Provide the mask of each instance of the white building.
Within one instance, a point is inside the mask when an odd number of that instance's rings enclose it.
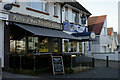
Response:
[[[120,0],[118,3],[118,33],[120,36]]]
[[[33,2],[28,0],[28,2],[20,2],[20,0],[13,0],[12,4],[8,3],[10,2],[5,2],[1,1],[0,4],[0,38],[1,36],[0,43],[0,57],[2,60],[2,67],[7,67],[9,63],[8,58],[7,58],[9,53],[11,53],[10,50],[14,52],[14,51],[17,52],[17,49],[19,49],[19,53],[35,53],[39,54],[43,53],[53,53],[55,52],[60,53],[64,52],[65,48],[64,40],[67,40],[69,43],[71,39],[74,40],[82,41],[87,40],[87,42],[85,41],[84,43],[78,42],[73,42],[72,46],[72,47],[69,44],[68,51],[65,51],[68,52],[72,49],[77,49],[72,51],[73,52],[80,52],[87,53],[89,49],[88,42],[91,37],[91,34],[88,35],[84,37],[75,37],[69,34],[71,34],[75,32],[67,31],[63,31],[63,27],[62,22],[64,25],[64,21],[65,21],[73,25],[77,26],[77,28],[73,27],[74,29],[81,33],[84,32],[88,32],[87,25],[87,18],[92,14],[84,8],[80,3],[76,2],[57,2],[51,1],[51,2],[43,0],[41,1],[43,2]],[[12,39],[12,41],[16,41],[20,42],[18,44],[24,43],[24,46],[20,47],[22,45],[16,45],[15,42],[11,43],[10,43]],[[94,33],[92,38],[96,38],[95,37]],[[15,46],[19,46],[19,48],[16,48]],[[42,47],[44,49],[41,49],[41,45]],[[10,45],[13,46],[13,47],[10,47]],[[12,6],[11,5],[14,7],[10,8]],[[55,48],[54,46],[55,44]]]
[[[105,52],[103,53],[109,52],[110,45],[111,47],[112,45],[112,41],[107,35],[107,16],[105,15],[101,16],[97,16],[89,17],[88,20],[88,30],[94,32],[95,32],[96,36],[96,41],[92,41],[94,42],[90,43],[91,49],[91,51],[96,53]]]
[[[80,33],[84,33],[83,32],[85,29],[87,33],[88,32],[87,23],[87,19],[91,14],[91,13],[82,7],[80,3],[76,2],[75,3],[69,2],[64,5],[62,11],[63,9],[62,14],[62,21],[63,25],[65,21],[66,23],[64,24],[69,24],[66,26],[69,28],[65,29],[67,27],[65,27],[66,25],[64,27],[64,32],[69,33],[67,34],[78,33],[76,32]],[[81,41],[77,42],[73,41],[72,43],[69,39],[63,39],[63,44],[68,44],[66,45],[68,46],[64,45],[63,46],[62,48],[63,52],[67,53],[68,51],[68,53],[71,52],[72,47],[73,49],[74,51],[72,52],[77,53],[88,53],[89,47],[88,41],[85,41],[81,39]],[[85,17],[85,24],[82,23],[82,18],[83,14]],[[78,26],[76,27],[71,26],[73,27],[72,28],[69,26],[72,25]],[[72,46],[71,45],[71,44],[75,44]],[[80,29],[78,28],[79,26],[80,28]]]
[[[108,51],[110,52],[114,52],[117,48],[118,44],[118,40],[117,33],[116,31],[115,33],[112,27],[108,27],[110,28],[107,28],[107,34],[112,41],[111,50]]]

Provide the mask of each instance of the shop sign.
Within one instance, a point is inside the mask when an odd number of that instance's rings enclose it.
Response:
[[[25,15],[13,13],[12,12],[9,16],[9,21],[18,22],[22,23],[35,25],[43,27],[52,28],[62,30],[62,25],[59,23],[48,20],[42,19],[35,17],[33,17]]]
[[[64,30],[65,31],[73,32],[77,32],[81,33],[86,32],[86,27],[78,26],[80,25],[71,24],[68,22],[63,22]]]
[[[6,14],[0,13],[0,20],[8,20],[8,15]]]

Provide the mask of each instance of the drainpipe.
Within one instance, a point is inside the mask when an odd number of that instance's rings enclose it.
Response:
[[[61,19],[61,21],[60,21],[62,25],[62,31],[64,27],[63,28],[62,17],[62,10],[63,6],[67,3],[65,1],[63,4],[61,3],[60,13]],[[63,47],[64,44],[63,43],[64,40],[62,40],[62,45],[61,46]],[[62,52],[63,52],[63,48],[62,47]]]
[[[62,23],[62,10],[63,6],[67,3],[65,1],[62,5],[61,3],[60,15],[61,13],[61,25]]]

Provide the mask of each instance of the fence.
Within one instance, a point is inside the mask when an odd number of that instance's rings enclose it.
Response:
[[[51,55],[59,56],[57,55],[62,56],[63,56],[64,67],[67,68],[75,67],[80,66],[92,67],[92,59],[84,56],[85,55],[79,54],[72,54],[72,57],[71,54],[48,54],[44,55],[46,54],[42,55],[21,55],[9,54],[9,68],[11,68],[15,70],[17,69],[22,70],[27,69],[35,71],[40,71],[42,70],[43,72],[47,72],[47,73],[52,71],[52,68]]]
[[[109,60],[120,61],[120,53],[118,53],[118,51],[113,52],[115,53],[91,53],[91,56],[89,57],[93,57],[97,59],[101,59],[106,60],[106,56],[110,57],[109,58]]]

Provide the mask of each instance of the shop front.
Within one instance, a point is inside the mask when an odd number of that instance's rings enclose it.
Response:
[[[16,70],[17,69],[22,70],[27,69],[35,71],[39,71],[42,72],[43,70],[51,72],[52,70],[51,66],[52,68],[51,56],[63,56],[63,60],[65,68],[66,67],[70,67],[75,64],[73,64],[74,59],[73,58],[77,55],[74,53],[82,53],[82,41],[89,41],[94,39],[94,35],[91,35],[91,33],[83,32],[85,33],[72,32],[74,33],[67,33],[65,30],[65,25],[64,28],[64,32],[63,29],[63,25],[59,23],[51,21],[38,18],[20,14],[16,13],[10,13],[9,15],[9,19],[6,21],[4,21],[4,69],[11,69],[11,68]],[[78,28],[71,27],[73,28],[73,30]],[[82,30],[86,30],[84,27]],[[68,43],[64,42],[66,41],[70,42]],[[80,28],[79,32],[81,30]],[[69,26],[68,28],[70,29]],[[66,44],[63,44],[64,43]],[[75,46],[76,45],[78,46]]]
[[[78,40],[77,38],[64,32],[63,31],[63,25],[62,25],[59,23],[51,21],[38,18],[29,16],[16,13],[11,13],[10,12],[8,21],[4,21],[4,58],[4,68],[7,69],[11,68],[16,69],[21,69],[19,70],[26,69],[33,69],[34,71],[38,70],[47,66],[47,68],[50,67],[51,63],[51,56],[55,55],[62,55],[62,39],[65,39]]]

